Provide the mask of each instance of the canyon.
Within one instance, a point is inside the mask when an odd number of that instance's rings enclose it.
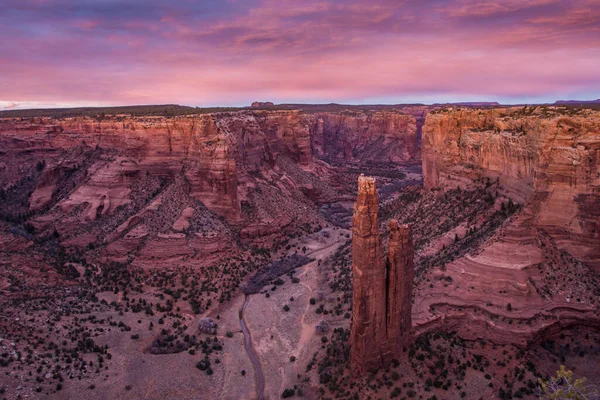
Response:
[[[419,395],[443,398],[533,396],[537,378],[553,374],[561,362],[596,384],[594,366],[600,355],[600,112],[586,108],[554,106],[517,107],[454,105],[388,107],[258,106],[252,109],[176,115],[131,115],[131,111],[52,116],[44,113],[0,118],[0,343],[2,347],[0,384],[7,398],[79,398],[83,389],[89,398],[280,398],[283,393],[311,398],[374,398]],[[377,305],[377,322],[358,307],[367,297]],[[373,270],[373,285],[357,277],[356,268]],[[359,323],[372,338],[356,346]],[[198,329],[200,323],[216,327],[207,334]],[[357,356],[376,360],[362,366]],[[363,286],[372,294],[357,295]]]
[[[119,209],[127,209],[128,220],[120,218],[110,234],[100,232],[95,236],[79,235],[71,244],[84,246],[103,237],[115,254],[130,251],[152,236],[139,222],[148,219],[162,203],[171,201],[175,195],[182,197],[172,211],[170,226],[150,239],[158,242],[175,241],[189,235],[189,221],[203,218],[207,211],[240,228],[242,238],[253,239],[271,234],[289,225],[292,219],[301,222],[315,220],[295,210],[309,202],[328,203],[339,194],[317,176],[336,174],[321,158],[331,159],[340,163],[360,161],[395,162],[418,161],[415,119],[399,113],[383,112],[345,116],[326,114],[304,115],[297,111],[256,111],[173,118],[155,117],[138,118],[116,117],[99,120],[88,118],[70,118],[63,120],[39,119],[35,121],[3,120],[0,125],[3,161],[0,171],[7,192],[35,183],[36,187],[30,195],[27,208],[22,201],[15,205],[17,213],[47,214],[33,219],[32,223],[39,229],[48,229],[50,222],[62,237],[82,223],[94,222],[101,216],[107,219],[117,214]],[[185,183],[165,200],[163,195],[146,204],[137,204],[136,199],[164,189],[164,181]],[[31,165],[25,172],[23,162],[35,158],[44,160],[44,170],[37,176]],[[223,233],[216,227],[207,236],[213,241],[224,242]],[[203,238],[191,238],[185,248],[206,247]],[[57,222],[57,215],[76,214]],[[76,185],[76,191],[64,186],[69,185]]]

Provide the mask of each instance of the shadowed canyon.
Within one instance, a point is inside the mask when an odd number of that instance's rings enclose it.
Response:
[[[563,365],[592,384],[599,384],[600,350],[600,110],[568,105],[503,107],[495,105],[377,106],[280,106],[256,102],[252,108],[195,113],[184,110],[137,113],[127,108],[98,112],[92,109],[58,115],[43,110],[0,115],[0,398],[66,399],[271,399],[283,398],[334,399],[420,398],[424,399],[537,398],[538,378],[546,379]]]

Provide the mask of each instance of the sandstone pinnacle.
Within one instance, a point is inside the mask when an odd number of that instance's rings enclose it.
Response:
[[[351,330],[351,369],[353,374],[357,375],[384,365],[399,356],[408,340],[411,328],[411,311],[412,283],[414,274],[412,237],[410,227],[406,225],[400,226],[396,220],[390,220],[390,239],[387,257],[384,259],[378,223],[378,196],[374,178],[361,175],[358,179],[358,195],[354,210],[352,229],[353,233],[352,249],[353,265],[353,310]]]

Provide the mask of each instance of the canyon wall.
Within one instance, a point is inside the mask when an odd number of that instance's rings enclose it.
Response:
[[[346,163],[357,163],[367,146],[372,157],[378,161],[383,154],[407,154],[415,149],[415,118],[398,112],[355,112],[349,123],[342,117],[333,132],[330,121],[336,118],[334,113],[314,114],[291,110],[249,110],[243,111],[172,117],[134,117],[126,115],[104,115],[55,119],[48,117],[0,119],[0,187],[6,194],[11,207],[3,207],[2,215],[7,218],[18,218],[34,214],[30,222],[37,229],[57,231],[68,244],[83,246],[100,241],[116,242],[108,247],[123,256],[149,243],[157,250],[165,241],[173,251],[196,254],[200,245],[179,246],[191,237],[214,248],[225,226],[216,217],[224,218],[240,235],[242,240],[253,240],[281,233],[286,227],[323,223],[315,205],[335,201],[341,197],[335,169],[325,162],[327,153],[336,153],[335,160]],[[352,149],[346,154],[334,152],[337,139]],[[386,161],[398,161],[407,158],[403,155]]]
[[[89,218],[93,218],[102,203],[100,215],[128,202],[128,181],[143,173],[167,177],[183,173],[190,182],[191,195],[205,204],[209,209],[233,222],[241,217],[239,182],[247,180],[245,176],[272,168],[277,158],[284,155],[305,169],[318,157],[350,162],[366,159],[373,159],[400,162],[418,158],[415,118],[394,112],[381,112],[347,117],[342,114],[304,114],[298,111],[252,111],[169,118],[161,117],[112,117],[101,119],[78,117],[59,120],[40,118],[34,120],[6,119],[0,121],[0,141],[6,151],[36,153],[40,159],[49,158],[61,151],[68,151],[83,145],[112,151],[118,159],[113,165],[96,171],[86,185],[78,189],[63,205],[67,210],[79,204],[87,197],[96,196],[95,209],[90,211]],[[58,181],[64,178],[77,162],[67,159],[60,159],[47,166],[37,189],[31,198],[30,207],[31,211],[39,211],[51,203]]]
[[[427,188],[440,187],[455,188],[481,178],[498,179],[508,195],[526,206],[526,213],[531,216],[524,222],[547,231],[557,240],[559,246],[596,269],[600,269],[600,113],[592,110],[573,110],[543,107],[532,108],[515,107],[488,109],[448,109],[428,114],[423,130],[423,165],[424,183]]]
[[[258,112],[236,113],[173,118],[155,117],[126,117],[97,120],[83,117],[60,120],[39,119],[34,122],[4,119],[0,125],[1,139],[4,149],[39,154],[40,160],[64,150],[68,151],[79,146],[90,146],[113,152],[118,161],[100,171],[95,171],[88,183],[73,193],[63,206],[68,208],[79,204],[80,200],[91,195],[105,197],[107,205],[102,213],[128,201],[119,197],[126,196],[128,180],[143,173],[167,177],[183,173],[190,182],[191,195],[205,203],[208,208],[232,221],[239,219],[238,182],[243,174],[251,173],[272,165],[278,156],[286,154],[300,163],[309,163],[312,159],[309,125],[300,112]],[[30,208],[34,211],[42,209],[50,203],[56,183],[65,175],[70,163],[64,159],[58,159],[55,164],[49,163],[38,186],[31,199]]]
[[[332,162],[379,162],[412,163],[420,161],[420,152],[417,122],[414,116],[388,111],[380,111],[371,113],[319,113],[315,115],[316,120],[313,138],[313,144],[315,155]]]

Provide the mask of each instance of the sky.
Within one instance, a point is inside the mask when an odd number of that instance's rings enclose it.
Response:
[[[245,106],[256,100],[280,103],[302,103],[391,104],[421,102],[496,101],[504,103],[552,102],[559,99],[600,99],[600,0],[221,0],[2,0],[0,11],[0,109],[42,107],[89,106],[175,103],[196,106]]]

